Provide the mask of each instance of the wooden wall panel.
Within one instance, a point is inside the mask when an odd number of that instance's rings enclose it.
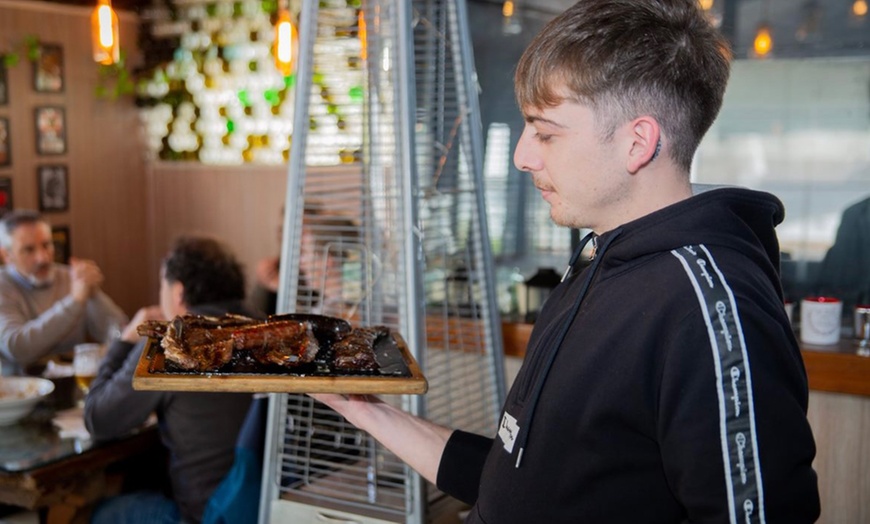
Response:
[[[180,235],[203,234],[218,238],[228,245],[245,266],[249,288],[253,285],[256,262],[263,258],[278,255],[280,251],[279,230],[281,219],[280,211],[285,199],[287,174],[285,166],[206,166],[190,163],[166,163],[158,162],[151,165],[148,171],[151,229],[154,238],[150,248],[149,266],[152,277],[153,301],[157,298],[159,262],[174,239]]]
[[[810,391],[808,417],[816,440],[817,452],[814,467],[818,475],[822,512],[819,524],[861,523],[870,522],[870,445],[870,397]]]
[[[12,177],[15,208],[38,208],[36,169],[41,164],[64,164],[68,167],[70,204],[67,212],[45,214],[51,224],[70,226],[72,256],[95,259],[105,274],[104,289],[130,314],[146,302],[152,284],[146,280],[148,239],[145,192],[145,161],[139,133],[140,126],[136,109],[130,96],[114,101],[96,99],[98,67],[91,57],[90,26],[91,8],[62,6],[37,1],[0,0],[0,54],[14,52],[20,55],[20,63],[8,69],[9,104],[0,108],[0,116],[9,117],[12,137],[12,166],[0,169],[0,176]],[[27,60],[24,38],[35,35],[41,42],[62,45],[64,60],[64,91],[60,93],[38,93],[32,87],[32,63]],[[34,107],[49,104],[65,107],[67,130],[67,154],[55,156],[37,156],[35,146]],[[119,13],[122,49],[127,52],[130,65],[136,65],[137,18],[130,13]]]

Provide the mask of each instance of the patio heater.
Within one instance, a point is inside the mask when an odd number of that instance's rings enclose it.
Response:
[[[344,317],[356,326],[385,325],[401,333],[430,383],[427,395],[384,395],[384,400],[435,422],[484,434],[495,434],[504,393],[500,318],[496,307],[494,277],[483,204],[481,128],[465,0],[304,0],[301,7],[293,141],[289,160],[278,312],[319,313]],[[367,434],[352,427],[335,412],[303,395],[271,394],[260,522],[299,522],[346,521],[372,523],[457,522],[458,503],[427,483]],[[455,300],[449,289],[459,267],[463,300]],[[362,139],[343,142],[336,138],[351,135]]]

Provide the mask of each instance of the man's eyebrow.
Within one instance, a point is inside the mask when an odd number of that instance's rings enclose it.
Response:
[[[543,117],[538,115],[525,115],[524,118],[527,123],[532,124],[539,122],[560,128],[566,128],[566,126],[549,119]]]

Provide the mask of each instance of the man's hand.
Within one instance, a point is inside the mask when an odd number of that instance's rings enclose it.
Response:
[[[98,266],[93,261],[84,259],[70,258],[70,270],[72,282],[71,289],[71,294],[75,300],[81,303],[86,302],[101,285],[104,278],[102,273]]]
[[[121,333],[121,339],[130,343],[136,343],[140,337],[137,332],[137,327],[142,323],[149,320],[166,320],[159,305],[140,308]]]

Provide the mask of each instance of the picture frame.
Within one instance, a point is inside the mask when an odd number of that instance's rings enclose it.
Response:
[[[0,219],[7,213],[13,210],[12,183],[12,177],[0,177]]]
[[[0,55],[0,106],[4,106],[8,105],[9,101],[8,84],[8,79],[7,70],[5,62],[5,55]]]
[[[48,93],[59,93],[64,91],[64,65],[63,48],[57,44],[40,44],[39,51],[37,59],[33,62],[33,84],[35,92]]]
[[[71,255],[70,230],[68,226],[52,226],[51,235],[55,250],[54,257],[54,262],[68,265]]]
[[[37,106],[34,111],[34,118],[36,133],[36,144],[37,154],[44,155],[61,155],[65,153],[67,148],[66,139],[65,108],[58,106]]]
[[[9,119],[5,117],[0,117],[0,167],[11,166],[11,135]]]
[[[66,166],[57,164],[53,165],[41,165],[37,167],[38,196],[39,204],[39,211],[46,213],[67,211],[69,206],[69,191],[68,170]]]

